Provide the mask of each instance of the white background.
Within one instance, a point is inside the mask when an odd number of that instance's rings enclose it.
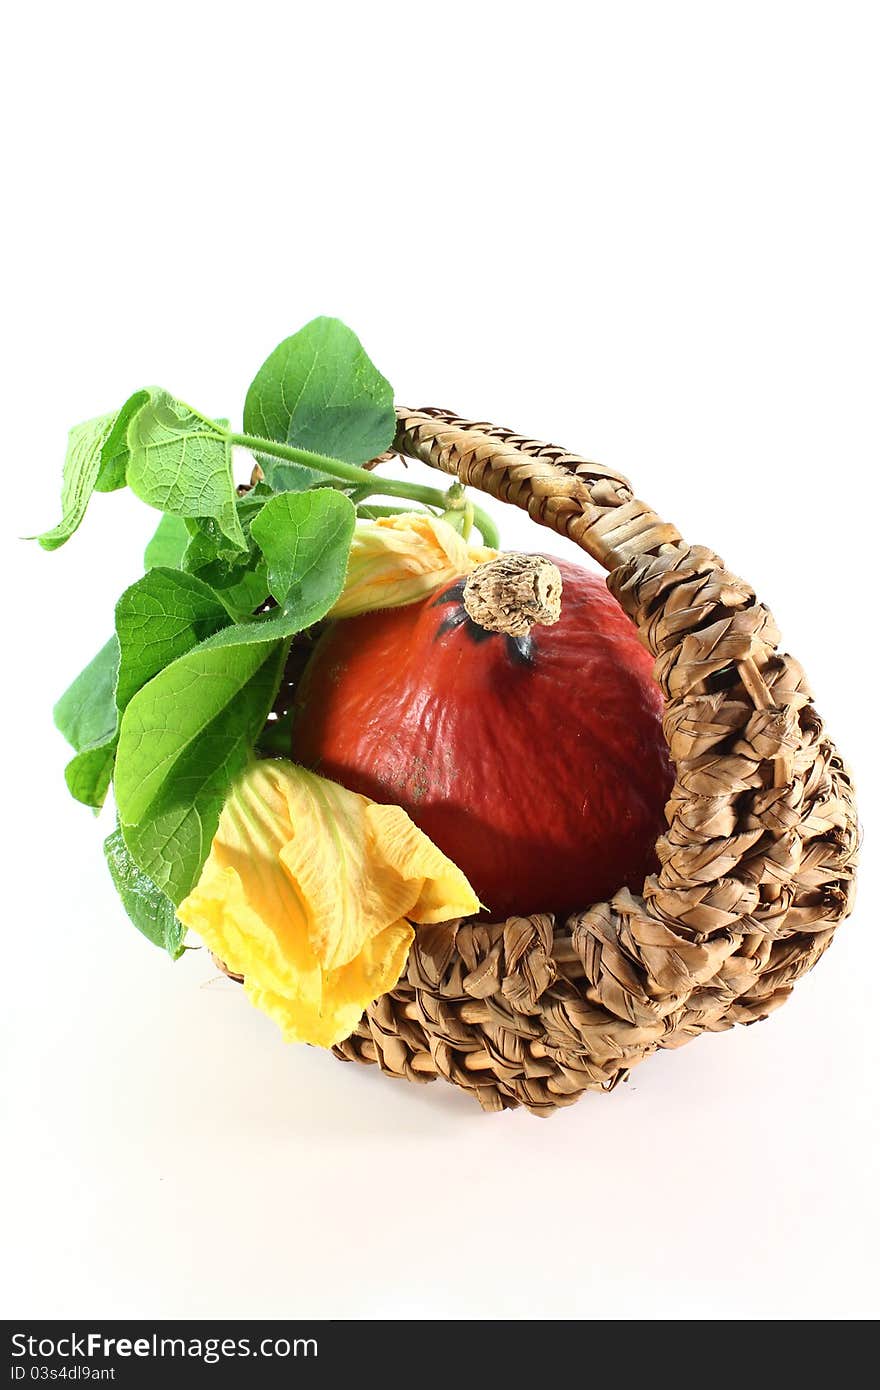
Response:
[[[159,4],[18,7],[7,23],[3,419],[5,472],[3,752],[3,1258],[1,1312],[9,1316],[764,1318],[865,1318],[877,1314],[878,1040],[876,653],[878,274],[876,8],[869,4],[496,4]],[[210,413],[236,415],[253,371],[276,342],[321,311],[350,322],[405,404],[444,404],[567,444],[620,470],[691,539],[712,545],[769,601],[859,782],[866,843],[860,900],[830,953],[771,1021],[653,1058],[611,1097],[591,1096],[544,1124],[521,1112],[490,1118],[451,1087],[409,1087],[304,1048],[289,1048],[199,952],[173,967],[126,923],[103,866],[100,825],[65,795],[65,747],[51,726],[51,702],[108,634],[114,596],[135,577],[156,516],[123,494],[96,498],[82,532],[54,556],[16,539],[54,523],[67,427],[158,381]],[[508,542],[534,545],[534,531],[504,514]]]

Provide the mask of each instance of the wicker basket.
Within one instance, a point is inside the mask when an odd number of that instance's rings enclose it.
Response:
[[[640,897],[626,890],[559,923],[550,915],[419,929],[405,976],[395,990],[375,1002],[336,1053],[416,1083],[443,1078],[471,1092],[487,1111],[523,1106],[544,1116],[593,1089],[610,1090],[655,1049],[677,1047],[701,1033],[761,1020],[781,1004],[828,947],[835,927],[851,910],[858,835],[851,779],[816,714],[800,664],[780,651],[773,616],[711,550],[689,545],[632,492],[627,479],[563,451],[484,423],[470,423],[441,410],[400,411],[395,449],[525,509],[534,520],[575,541],[609,571],[607,584],[655,658],[655,674],[665,697],[664,730],[677,776],[666,810],[668,829],[656,845],[661,870],[647,879]]]

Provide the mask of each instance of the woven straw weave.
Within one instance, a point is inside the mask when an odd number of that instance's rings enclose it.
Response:
[[[814,709],[801,666],[778,648],[779,635],[770,613],[711,550],[686,544],[675,529],[634,497],[627,479],[557,448],[434,409],[400,412],[395,451],[424,461],[528,512],[534,520],[575,541],[609,571],[607,583],[655,658],[655,674],[665,698],[664,730],[677,775],[666,813],[668,828],[656,847],[661,870],[646,880],[641,897],[626,890],[559,923],[548,915],[418,929],[405,978],[366,1012],[357,1031],[335,1051],[342,1058],[378,1064],[386,1073],[420,1083],[441,1077],[471,1092],[487,1111],[523,1106],[542,1116],[594,1089],[610,1090],[655,1049],[678,1047],[699,1034],[762,1019],[787,999],[796,980],[814,966],[852,905],[857,823],[850,778]]]

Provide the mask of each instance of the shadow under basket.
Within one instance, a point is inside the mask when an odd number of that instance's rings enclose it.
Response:
[[[576,542],[608,571],[607,585],[651,652],[664,701],[663,727],[676,778],[666,809],[667,829],[656,844],[660,870],[646,879],[640,896],[625,890],[560,922],[548,915],[418,929],[402,981],[367,1010],[354,1034],[333,1051],[342,1059],[376,1064],[389,1075],[421,1083],[440,1078],[466,1089],[490,1112],[521,1106],[541,1116],[574,1102],[587,1090],[611,1090],[655,1049],[679,1047],[701,1033],[761,1020],[787,999],[796,980],[817,962],[852,905],[858,833],[851,779],[815,711],[801,666],[778,648],[779,635],[770,612],[710,549],[691,545],[633,494],[627,479],[562,450],[485,423],[467,422],[443,410],[401,411],[394,449],[526,510],[533,520]]]

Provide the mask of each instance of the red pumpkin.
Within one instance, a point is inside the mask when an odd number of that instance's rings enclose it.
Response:
[[[546,910],[562,915],[608,897],[623,885],[639,890],[646,874],[657,867],[653,844],[665,825],[663,812],[673,776],[661,728],[662,697],[652,675],[652,661],[601,578],[576,565],[556,560],[563,579],[562,612],[557,624],[533,627],[528,637],[513,638],[478,627],[464,612],[461,580],[423,602],[336,622],[319,641],[299,689],[292,745],[293,759],[377,801],[403,806],[416,824],[462,869],[494,919]]]

